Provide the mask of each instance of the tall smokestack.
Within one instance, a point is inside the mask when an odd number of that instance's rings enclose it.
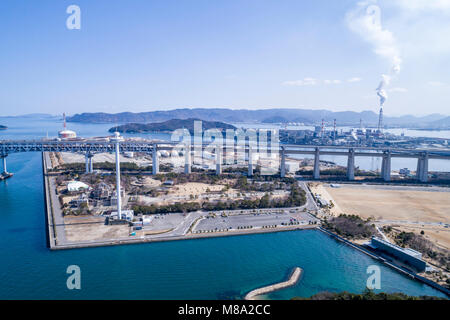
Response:
[[[324,119],[322,119],[321,128],[321,132],[323,138],[324,132]]]
[[[333,140],[337,139],[336,138],[336,119],[334,119],[333,130]]]
[[[383,125],[383,108],[381,105],[379,113],[378,131],[378,132],[382,133]]]
[[[64,112],[63,114],[63,126],[65,130],[66,128],[66,117]]]

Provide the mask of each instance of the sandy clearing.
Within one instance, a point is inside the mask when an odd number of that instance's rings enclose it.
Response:
[[[187,196],[191,195],[195,196],[197,195],[206,194],[208,189],[212,192],[217,192],[221,191],[224,187],[224,185],[215,184],[217,185],[210,184],[191,182],[192,183],[179,184],[175,186],[171,189],[170,194],[176,196]],[[230,188],[230,190],[228,190],[228,194],[232,189]]]
[[[350,214],[357,214],[364,218],[375,217],[376,219],[414,221],[437,222],[449,223],[450,219],[450,193],[446,192],[413,191],[411,190],[389,190],[358,188],[353,187],[349,188],[342,186],[338,188],[325,187],[326,190],[344,212]]]

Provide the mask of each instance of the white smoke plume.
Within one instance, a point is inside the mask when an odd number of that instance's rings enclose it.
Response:
[[[392,33],[381,25],[381,13],[380,9],[376,4],[376,0],[370,0],[357,3],[356,8],[348,13],[346,17],[347,23],[350,29],[361,36],[366,41],[372,44],[376,54],[385,58],[390,62],[391,66],[389,74],[383,74],[382,79],[376,90],[377,94],[380,98],[380,106],[382,107],[387,99],[387,95],[385,87],[389,85],[392,75],[399,74],[401,67],[401,62],[400,53],[395,39]]]

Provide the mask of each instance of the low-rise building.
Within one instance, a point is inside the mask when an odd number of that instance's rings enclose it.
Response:
[[[78,198],[72,199],[69,203],[71,206],[79,208],[84,204],[86,206],[90,205],[89,204],[89,198],[87,194],[83,193]]]
[[[372,248],[385,253],[395,259],[405,263],[413,267],[419,272],[422,272],[426,270],[426,262],[422,258],[422,254],[419,252],[409,248],[403,248],[382,239],[376,237],[372,237],[370,245]]]
[[[134,216],[134,211],[132,210],[123,210],[121,211],[122,219],[124,219],[130,221],[132,221]],[[117,211],[113,211],[110,216],[113,219],[118,219],[118,215]]]
[[[89,185],[86,184],[80,181],[70,181],[67,186],[67,190],[70,192],[76,192],[80,191],[87,190],[90,188]]]
[[[109,198],[112,194],[112,187],[109,185],[103,182],[102,182],[97,185],[96,185],[92,191],[91,196],[95,199],[105,199]]]

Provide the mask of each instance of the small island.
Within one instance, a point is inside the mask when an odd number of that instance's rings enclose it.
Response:
[[[162,132],[172,132],[177,129],[187,129],[190,133],[194,133],[194,121],[202,121],[202,130],[215,129],[223,130],[230,129],[234,130],[237,128],[235,126],[221,122],[215,121],[205,121],[198,119],[190,118],[188,119],[172,119],[167,121],[154,123],[130,123],[114,127],[108,130],[110,132],[131,133],[139,133]]]
[[[0,125],[0,130],[5,130],[9,127],[3,125]]]

